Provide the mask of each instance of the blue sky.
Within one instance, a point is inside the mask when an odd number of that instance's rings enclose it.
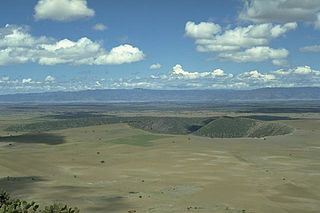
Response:
[[[320,30],[320,0],[311,0],[303,2],[296,0],[230,0],[226,1],[216,0],[139,0],[135,1],[129,0],[2,0],[0,10],[0,94],[28,92],[114,88],[190,89],[214,89],[219,88],[246,89],[266,87],[320,86],[320,68],[319,64],[320,48],[319,36]]]

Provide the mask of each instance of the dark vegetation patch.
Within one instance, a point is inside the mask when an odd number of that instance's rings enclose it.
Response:
[[[98,117],[91,117],[77,118],[65,119],[51,120],[38,122],[34,123],[20,124],[10,126],[5,130],[7,131],[24,132],[42,132],[54,130],[59,130],[71,128],[84,127],[98,125],[111,124],[123,122],[122,121],[120,117],[108,116],[102,116]]]
[[[0,191],[0,212],[3,213],[78,213],[81,211],[77,208],[73,208],[69,207],[66,205],[62,204],[58,204],[56,203],[49,206],[45,206],[44,209],[40,208],[40,205],[35,202],[34,201],[30,202],[23,200],[12,198],[8,193],[4,191]]]
[[[272,122],[266,122],[253,119],[238,117],[221,117],[221,118],[214,120],[193,133],[200,136],[205,136],[215,138],[230,138],[253,137],[259,137],[257,138],[268,136],[282,135],[292,133],[293,129],[284,124],[276,123]]]
[[[190,132],[194,132],[198,130],[204,126],[202,125],[192,125],[190,126],[186,129]]]
[[[62,112],[57,114],[49,115],[45,116],[45,118],[58,119],[73,119],[86,118],[90,118],[105,117],[105,115],[95,112],[91,112],[82,111],[78,112]],[[115,117],[113,116],[107,116],[110,117]]]
[[[132,118],[132,119],[128,124],[133,127],[156,133],[173,134],[188,134],[193,132],[194,130],[199,128],[204,125],[209,121],[206,120],[208,119],[195,117],[196,118],[178,117],[139,117],[135,118]]]
[[[67,112],[63,114],[53,115],[54,120],[41,121],[33,123],[21,124],[9,126],[5,131],[26,132],[36,132],[40,134],[36,138],[35,135],[29,135],[5,137],[0,138],[0,141],[11,139],[11,141],[15,140],[23,142],[23,140],[30,142],[34,139],[36,139],[34,143],[47,140],[41,140],[41,136],[40,132],[45,132],[53,130],[57,130],[90,126],[121,123],[126,123],[132,127],[155,133],[168,134],[193,134],[201,136],[223,138],[254,137],[259,137],[288,134],[288,133],[292,132],[292,128],[274,121],[283,120],[288,120],[292,118],[281,116],[257,115],[251,115],[243,117],[213,117],[209,118],[199,117],[154,117],[150,116],[132,117],[121,117],[99,114],[92,112]],[[132,144],[142,143],[143,139],[130,138]],[[57,138],[51,138],[47,135],[49,140],[48,144],[54,143],[53,139],[57,141]],[[123,141],[117,139],[116,143],[126,143],[127,140]],[[145,142],[149,144],[147,137]],[[45,137],[46,135],[41,135]]]
[[[320,111],[320,107],[318,106],[316,107],[298,107],[300,108],[292,107],[293,108],[289,107],[263,107],[253,108],[249,110],[248,111],[247,109],[240,112],[253,113],[319,113]]]
[[[7,142],[26,143],[39,143],[51,145],[56,145],[61,144],[65,142],[64,137],[59,135],[47,133],[34,133],[30,134],[16,135],[8,136],[4,136],[0,137],[0,142]]]
[[[237,138],[244,137],[247,135],[247,131],[255,125],[256,125],[256,120],[244,118],[243,118],[222,117],[215,120],[204,126],[195,132],[193,133],[200,136],[205,136],[215,138]]]
[[[286,120],[293,120],[295,119],[290,117],[284,116],[280,116],[264,115],[251,115],[247,116],[243,116],[243,117],[246,118],[254,119],[264,121],[271,121]]]
[[[98,125],[121,123],[128,123],[130,126],[146,130],[151,132],[171,134],[187,134],[193,132],[195,128],[199,128],[205,124],[211,121],[205,118],[196,118],[174,117],[121,117],[105,115],[96,115],[87,117],[77,118],[75,114],[68,114],[67,116],[63,115],[57,115],[59,118],[55,120],[51,120],[31,123],[12,125],[7,128],[6,131],[19,132],[42,132],[72,128],[84,127]]]
[[[286,117],[274,116],[260,116],[254,117],[255,119],[244,117],[230,117],[224,116],[226,117],[198,118],[172,117],[145,117],[135,118],[137,119],[128,123],[133,127],[138,128],[151,132],[166,134],[193,134],[201,136],[216,138],[230,138],[253,137],[260,137],[280,135],[291,133],[293,129],[284,124],[281,124],[277,122],[269,122],[277,120],[290,119]]]

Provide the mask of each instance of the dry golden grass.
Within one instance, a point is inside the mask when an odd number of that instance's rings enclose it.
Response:
[[[104,125],[52,131],[49,133],[64,137],[65,143],[58,145],[16,143],[12,142],[0,142],[0,151],[0,187],[6,189],[14,195],[29,200],[35,200],[45,205],[57,201],[80,207],[83,212],[126,212],[133,210],[140,212],[202,212],[206,213],[235,212],[283,213],[320,212],[320,125],[319,114],[309,114],[309,119],[279,121],[294,127],[295,131],[290,135],[269,137],[265,139],[215,139],[186,135],[182,136],[153,134],[132,128],[125,124]],[[4,127],[24,119],[7,117],[1,120],[0,126]],[[292,117],[302,117],[298,113]],[[3,137],[7,132],[1,132]],[[7,176],[18,178],[7,178]]]

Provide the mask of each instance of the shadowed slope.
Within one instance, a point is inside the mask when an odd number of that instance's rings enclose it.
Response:
[[[38,134],[27,134],[11,136],[6,136],[0,137],[0,142],[7,142],[26,143],[41,143],[51,145],[56,145],[64,143],[64,137],[59,135],[46,133],[40,133]]]
[[[138,117],[140,118],[135,118],[130,122],[129,123],[130,126],[152,132],[168,134],[186,134],[191,133],[196,130],[198,129],[210,121],[211,121],[211,118],[208,122],[206,119],[202,118],[196,118],[174,117]]]
[[[293,129],[284,124],[282,124],[275,122],[268,122],[260,120],[242,117],[229,117],[207,118],[196,118],[174,117],[141,117],[132,119],[129,123],[130,126],[152,132],[166,134],[193,134],[201,136],[216,138],[231,138],[254,137],[260,137],[280,135],[291,133]]]

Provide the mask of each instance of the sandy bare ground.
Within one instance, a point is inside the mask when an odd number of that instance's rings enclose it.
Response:
[[[139,212],[202,212],[211,213],[216,212],[299,213],[320,212],[320,120],[313,119],[282,121],[296,128],[295,133],[284,136],[269,137],[265,139],[214,139],[192,136],[152,135],[143,131],[131,128],[125,124],[108,125],[69,129],[51,132],[64,137],[64,143],[59,145],[12,143],[8,142],[0,143],[0,188],[4,188],[16,196],[46,204],[54,201],[67,203],[81,208],[82,212],[126,212],[135,210]]]

